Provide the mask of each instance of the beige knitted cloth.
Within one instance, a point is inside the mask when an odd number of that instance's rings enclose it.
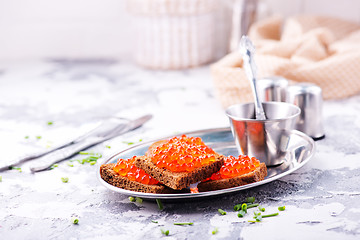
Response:
[[[337,99],[351,96],[360,92],[360,25],[335,18],[314,16],[296,16],[283,21],[280,17],[273,17],[253,25],[249,32],[249,36],[257,48],[255,59],[258,69],[258,77],[275,76],[282,76],[294,82],[310,82],[322,87],[324,99]],[[242,60],[239,53],[235,52],[226,56],[211,67],[216,93],[218,98],[224,107],[237,103],[251,101],[252,95],[249,82],[242,67]]]

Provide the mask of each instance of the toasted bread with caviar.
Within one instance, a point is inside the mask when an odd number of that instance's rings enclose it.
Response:
[[[176,190],[180,190],[190,186],[190,184],[196,183],[202,180],[210,177],[215,172],[219,171],[224,162],[224,156],[216,153],[216,160],[206,165],[196,168],[190,172],[173,172],[165,168],[160,168],[152,162],[150,157],[145,156],[139,157],[134,162],[135,166],[143,170],[152,177],[162,183],[168,187]]]
[[[172,193],[175,191],[161,184],[152,185],[140,183],[141,182],[134,181],[122,176],[113,170],[115,165],[117,164],[113,163],[110,163],[108,164],[104,164],[100,166],[100,174],[102,179],[113,186],[128,190],[139,192],[150,193]]]
[[[197,187],[198,187],[199,192],[211,191],[229,188],[240,186],[256,182],[263,180],[267,175],[267,169],[265,163],[260,163],[260,165],[254,170],[250,172],[236,177],[223,179],[215,180],[211,180],[204,182],[199,183]]]

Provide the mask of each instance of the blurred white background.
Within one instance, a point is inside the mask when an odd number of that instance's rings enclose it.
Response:
[[[126,10],[126,0],[0,0],[0,60],[44,58],[102,58],[131,59],[131,52],[133,47],[132,24],[131,17]],[[261,5],[261,17],[265,17],[275,13],[285,16],[302,13],[329,15],[351,20],[360,23],[360,0],[259,0]],[[224,8],[228,7],[232,0],[223,0]],[[222,36],[225,40],[227,36]]]

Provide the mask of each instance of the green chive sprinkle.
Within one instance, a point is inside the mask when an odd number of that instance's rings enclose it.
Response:
[[[218,209],[218,212],[222,215],[226,215],[226,212],[224,210],[220,209]]]
[[[246,202],[249,203],[254,203],[255,201],[255,197],[248,197],[247,199],[246,197]]]
[[[9,167],[10,170],[19,170],[17,171],[22,172],[22,169],[19,167]]]
[[[262,215],[262,219],[263,218],[271,217],[279,215],[279,213],[271,213],[273,214]]]
[[[245,212],[246,214],[247,212],[247,208],[248,208],[246,203],[243,203],[241,207],[241,210]]]
[[[255,217],[261,215],[261,212],[254,212],[254,215]]]
[[[123,143],[129,145],[133,145],[135,143],[133,142],[123,141]]]
[[[72,217],[71,219],[71,223],[76,224],[80,223],[79,222],[79,219],[76,217]]]
[[[40,140],[42,137],[40,136],[36,136],[36,139]]]
[[[262,217],[264,216],[259,215],[255,217],[254,217],[257,222],[258,222],[262,221]]]
[[[74,167],[75,166],[71,163],[69,162],[66,164],[70,167]]]
[[[104,146],[109,149],[112,147],[108,145]]]
[[[163,210],[163,205],[160,199],[156,199],[156,200],[159,210]]]
[[[162,234],[163,234],[167,236],[169,235],[169,230],[166,230],[160,229]]]
[[[59,166],[57,165],[59,164],[53,164],[50,168],[51,170]]]
[[[259,204],[257,203],[253,204],[251,204],[247,205],[248,210],[250,208],[251,208],[259,206]]]
[[[246,213],[245,211],[241,210],[239,211],[237,216],[240,218],[244,217]]]
[[[238,204],[234,206],[234,211],[239,211],[241,209],[241,205],[243,204]]]
[[[94,165],[98,162],[95,161],[92,161],[91,160],[90,165]]]
[[[29,139],[29,136],[26,136],[23,138],[28,139]]]
[[[84,155],[93,155],[93,153],[82,151],[81,151],[77,154]]]
[[[135,202],[136,201],[135,197],[130,196],[129,198],[128,198],[130,202]]]
[[[261,212],[265,212],[265,208],[260,206],[258,208]]]
[[[285,210],[285,206],[281,206],[279,207],[278,208],[279,211],[284,211]]]
[[[53,121],[49,121],[48,120],[47,125],[51,126],[49,125],[53,125]]]
[[[248,222],[252,223],[256,223],[256,221],[248,220]]]
[[[150,221],[153,223],[158,223],[158,221],[152,220]]]
[[[61,179],[63,183],[67,183],[69,180],[69,178],[67,177],[62,177]]]
[[[212,232],[212,235],[216,235],[214,234],[218,233],[218,228],[216,226],[215,228]]]
[[[191,222],[187,222],[183,223],[174,223],[174,225],[193,225],[193,223]]]
[[[143,201],[143,199],[139,197],[137,197],[135,198],[137,203],[142,203]]]

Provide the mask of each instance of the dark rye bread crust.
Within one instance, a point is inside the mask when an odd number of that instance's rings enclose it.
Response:
[[[120,175],[113,170],[114,165],[115,166],[114,162],[109,164],[104,164],[100,166],[100,174],[102,179],[113,186],[128,190],[139,192],[150,193],[172,193],[175,191],[163,185],[149,185],[130,180],[127,178]]]
[[[216,161],[204,166],[198,168],[191,172],[172,172],[167,169],[158,167],[152,162],[150,158],[145,156],[137,157],[134,162],[135,166],[142,169],[151,176],[168,187],[176,190],[180,190],[190,186],[190,184],[198,182],[209,177],[214,173],[220,170],[221,167],[224,163],[224,156],[217,154],[216,157]]]
[[[214,180],[212,181],[202,182],[198,184],[198,188],[199,192],[201,192],[217,190],[240,186],[256,182],[263,180],[267,175],[267,169],[265,163],[260,163],[260,166],[255,170],[251,172],[237,177],[226,179]]]

